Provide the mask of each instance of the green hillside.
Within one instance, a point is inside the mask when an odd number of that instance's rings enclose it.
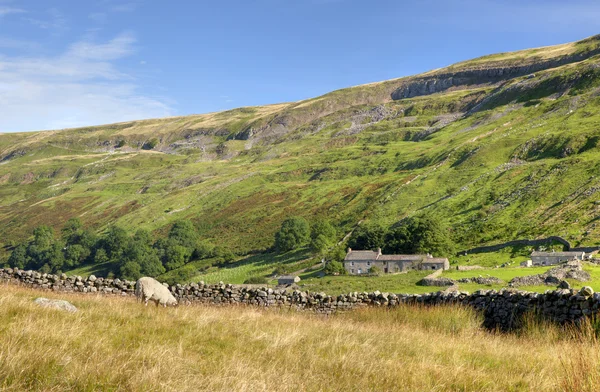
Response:
[[[0,135],[0,243],[4,246],[0,259],[6,259],[15,244],[30,237],[33,228],[45,223],[59,230],[67,219],[78,216],[86,226],[101,233],[113,222],[133,232],[142,226],[158,236],[165,234],[174,220],[187,219],[193,221],[201,237],[233,250],[239,257],[265,252],[273,245],[273,235],[286,217],[297,215],[308,219],[327,218],[338,227],[339,241],[361,221],[390,225],[403,218],[428,212],[446,222],[459,249],[516,239],[560,235],[575,245],[588,246],[600,243],[600,227],[597,223],[600,205],[600,35],[575,43],[483,57],[416,76],[349,88],[304,101],[260,107],[246,107],[219,113],[130,122],[85,128]]]

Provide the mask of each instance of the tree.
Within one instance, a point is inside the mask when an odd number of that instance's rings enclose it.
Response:
[[[140,272],[142,275],[155,277],[165,272],[165,268],[161,262],[157,253],[156,249],[152,247],[152,239],[150,234],[147,230],[139,229],[128,243],[124,249],[121,263],[124,265],[129,262],[136,262],[140,267]]]
[[[191,254],[187,248],[178,244],[174,242],[169,241],[164,251],[164,255],[163,264],[167,271],[175,269],[185,265]]]
[[[310,239],[310,230],[308,222],[303,217],[292,217],[285,220],[282,224],[280,229],[275,236],[275,247],[279,252],[284,252],[300,248],[308,243]]]
[[[427,253],[438,255],[445,255],[453,253],[454,249],[454,244],[447,228],[439,219],[431,216],[422,216],[418,217],[411,217],[399,223],[399,225],[391,230],[386,237],[386,244],[385,251],[391,253],[408,253],[412,254]]]
[[[65,252],[65,264],[69,267],[75,267],[80,265],[89,257],[91,253],[90,249],[83,246],[79,244],[72,245],[67,245]]]
[[[325,252],[334,243],[336,235],[336,231],[334,227],[326,220],[319,220],[312,224],[311,229],[311,239],[310,246],[313,251],[321,254]]]
[[[127,261],[120,269],[120,276],[125,279],[130,280],[135,280],[139,279],[142,275],[141,272],[141,268],[139,264],[133,261]]]
[[[194,250],[198,242],[199,237],[197,232],[192,222],[188,220],[181,220],[175,222],[169,231],[168,238],[173,241],[178,245],[184,246],[190,250],[190,254]]]
[[[122,254],[126,245],[129,240],[126,230],[118,226],[114,225],[110,226],[106,234],[102,240],[101,245],[105,250],[108,257],[113,260],[117,260]]]
[[[83,226],[79,218],[70,218],[65,224],[62,230],[62,237],[66,244],[70,244],[76,242],[83,228]]]
[[[215,246],[207,240],[203,240],[198,242],[194,250],[193,257],[196,259],[201,260],[209,258],[214,256],[215,250]]]
[[[328,261],[324,268],[324,272],[329,275],[342,275],[346,274],[346,271],[342,263],[338,261]]]
[[[383,248],[385,244],[386,231],[379,223],[370,223],[372,224],[361,225],[354,230],[348,244],[351,248],[359,250],[374,250],[378,248]]]
[[[323,235],[319,235],[319,236],[311,240],[310,246],[313,251],[317,253],[321,254],[325,253],[330,246],[331,245],[329,240]]]
[[[236,256],[235,255],[229,248],[221,246],[217,246],[214,250],[214,257],[218,258],[221,262],[225,263],[229,263],[235,260]]]
[[[97,248],[94,257],[94,263],[98,264],[108,262],[109,260],[109,258],[104,248]]]
[[[27,248],[24,244],[20,244],[13,250],[8,260],[9,265],[14,268],[24,269],[28,262],[27,253]]]

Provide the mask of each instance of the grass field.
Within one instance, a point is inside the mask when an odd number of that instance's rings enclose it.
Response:
[[[415,307],[400,307],[393,310],[369,309],[326,317],[313,314],[252,308],[195,306],[172,308],[144,307],[130,299],[109,297],[43,293],[7,285],[0,285],[0,386],[3,391],[101,390],[122,391],[174,390],[183,391],[385,391],[596,391],[600,381],[600,345],[591,333],[562,330],[548,325],[532,323],[519,334],[497,334],[486,332],[479,327],[481,319],[470,310],[452,307],[419,308]],[[76,314],[39,308],[31,302],[40,295],[69,300],[80,309]]]

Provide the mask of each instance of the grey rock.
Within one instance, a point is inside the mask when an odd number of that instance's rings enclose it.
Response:
[[[45,308],[49,308],[56,309],[73,313],[77,312],[79,310],[69,302],[64,300],[56,300],[48,299],[43,297],[39,297],[33,301],[38,305]]]

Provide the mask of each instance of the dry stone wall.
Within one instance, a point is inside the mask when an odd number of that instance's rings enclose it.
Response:
[[[201,282],[184,285],[176,285],[169,288],[180,303],[198,303],[216,305],[249,305],[267,307],[288,307],[296,309],[306,309],[322,313],[329,313],[369,306],[392,307],[402,304],[419,304],[427,306],[458,304],[472,307],[484,314],[484,326],[491,329],[509,330],[520,327],[524,314],[529,313],[560,323],[577,323],[586,318],[596,318],[600,307],[600,293],[594,293],[591,288],[585,287],[581,290],[565,289],[547,292],[542,294],[513,290],[480,290],[471,294],[454,290],[449,290],[420,295],[416,294],[398,294],[375,291],[368,293],[355,292],[336,296],[291,289],[254,288],[221,283],[208,285]],[[133,296],[135,289],[135,282],[124,280],[74,276],[45,274],[9,268],[0,270],[0,283],[13,283],[32,288],[58,292],[92,293],[108,295]]]

